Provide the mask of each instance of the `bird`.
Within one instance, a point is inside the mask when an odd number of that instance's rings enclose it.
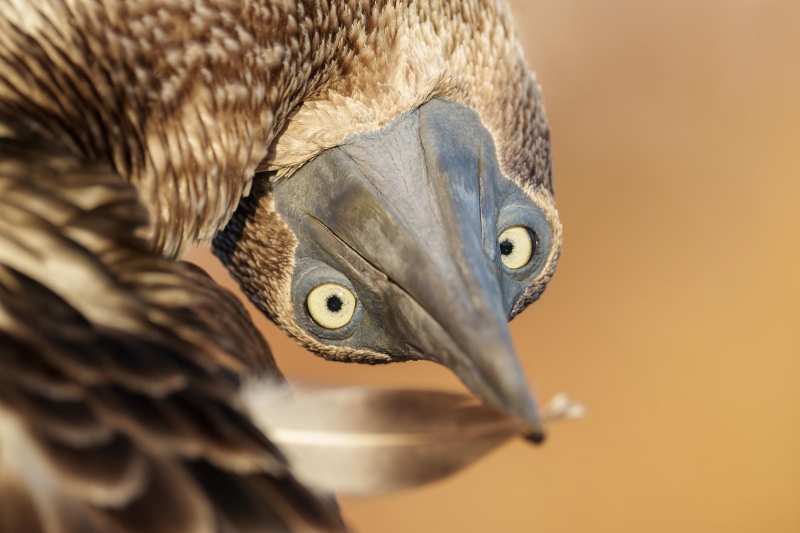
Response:
[[[255,424],[240,391],[247,380],[283,380],[267,344],[240,303],[199,268],[180,260],[195,243],[210,243],[249,299],[284,331],[310,351],[331,360],[374,364],[427,358],[448,367],[482,400],[511,414],[535,442],[545,437],[540,415],[515,354],[507,323],[540,295],[554,274],[561,249],[561,226],[554,200],[550,135],[540,87],[526,63],[508,4],[486,0],[126,0],[0,0],[0,471],[0,532],[345,531],[334,498],[298,483],[282,453]]]

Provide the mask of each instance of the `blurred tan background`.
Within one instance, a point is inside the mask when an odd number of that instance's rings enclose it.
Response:
[[[587,404],[588,419],[553,425],[545,447],[509,444],[457,476],[423,489],[372,499],[343,499],[343,511],[354,528],[365,533],[426,532],[582,533],[701,532],[800,533],[800,3],[796,0],[519,0],[513,3],[528,59],[543,87],[553,132],[557,199],[565,231],[565,247],[558,273],[544,297],[511,324],[517,348],[541,401],[562,390]],[[300,349],[254,311],[286,375],[306,382],[395,384],[462,389],[447,371],[425,362],[369,367],[324,362]],[[191,255],[231,288],[227,274],[205,250]]]

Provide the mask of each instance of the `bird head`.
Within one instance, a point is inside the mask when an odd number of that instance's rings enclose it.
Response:
[[[475,65],[454,57],[442,64],[442,50],[430,46],[389,59],[375,55],[376,66],[351,69],[346,88],[317,92],[328,96],[299,105],[274,143],[249,196],[243,200],[227,227],[214,239],[215,251],[250,297],[281,329],[311,351],[328,359],[371,364],[422,359],[437,362],[451,369],[467,387],[487,403],[507,411],[523,423],[532,441],[544,438],[536,403],[527,385],[510,336],[508,321],[539,297],[555,271],[561,243],[561,228],[552,193],[549,134],[538,87],[526,68],[515,38],[509,37],[505,43],[490,43]],[[378,84],[384,91],[375,90],[377,72],[401,74],[399,79]],[[495,32],[506,33],[511,23],[499,16]],[[438,66],[420,74],[427,53]]]

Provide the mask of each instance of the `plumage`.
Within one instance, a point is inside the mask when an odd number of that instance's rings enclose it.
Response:
[[[216,250],[249,297],[301,343],[328,357],[342,346],[314,342],[293,318],[302,310],[292,302],[298,238],[276,206],[272,190],[336,148],[379,131],[441,101],[465,111],[479,141],[478,162],[490,161],[505,189],[512,186],[546,227],[548,246],[505,310],[491,303],[504,324],[539,295],[554,272],[562,235],[552,195],[549,133],[539,90],[524,61],[507,5],[486,0],[445,1],[99,0],[0,0],[0,531],[338,531],[344,528],[331,497],[307,490],[294,479],[284,457],[251,420],[240,396],[244,378],[281,379],[268,347],[240,304],[196,267],[177,261],[194,243],[215,241]],[[507,330],[497,330],[514,391],[501,398],[506,382],[493,382],[490,400],[504,407],[509,397],[516,416],[538,425],[536,410],[516,365]],[[364,352],[369,363],[403,358],[388,348]],[[437,355],[411,351],[406,358]]]
[[[262,428],[289,459],[293,473],[307,486],[340,494],[373,495],[415,486],[438,480],[462,468],[525,430],[515,417],[498,409],[478,403],[475,398],[455,393],[408,389],[382,389],[363,387],[330,389],[315,387],[303,387],[289,391],[284,387],[252,381],[245,384],[242,396],[256,425]],[[553,398],[542,410],[542,418],[548,422],[583,418],[585,408],[562,393]]]
[[[247,387],[245,397],[255,421],[287,455],[296,476],[309,486],[342,494],[370,495],[410,487],[440,479],[458,470],[519,433],[521,429],[517,421],[502,411],[481,405],[473,398],[457,394],[434,391],[369,389],[365,388],[300,390],[289,396],[264,393],[263,389]]]
[[[237,393],[244,371],[280,378],[266,344],[248,320],[241,304],[193,265],[166,260],[149,252],[144,241],[132,234],[147,221],[134,190],[98,165],[87,166],[42,150],[33,150],[11,140],[0,142],[0,262],[0,347],[0,477],[5,491],[14,493],[10,498],[33,503],[38,511],[38,527],[49,532],[59,523],[68,531],[218,531],[244,523],[263,524],[254,530],[340,529],[335,507],[293,483],[280,452],[251,424]],[[216,493],[224,483],[250,499],[226,501]],[[0,513],[10,523],[23,519],[3,500]]]

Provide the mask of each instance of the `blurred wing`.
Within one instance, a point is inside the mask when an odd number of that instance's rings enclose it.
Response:
[[[282,456],[245,415],[239,399],[239,384],[244,371],[280,378],[268,348],[240,304],[195,266],[154,256],[134,234],[147,220],[134,190],[109,169],[31,147],[35,144],[0,139],[0,533],[65,532],[195,532],[338,531],[343,529],[335,504],[306,490],[288,474]]]

